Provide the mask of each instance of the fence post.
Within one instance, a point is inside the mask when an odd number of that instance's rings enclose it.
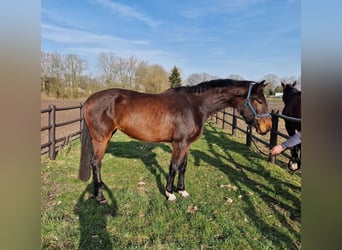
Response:
[[[272,110],[271,112],[272,122],[272,126],[270,134],[270,149],[277,145],[277,139],[278,123],[278,119],[279,119],[277,115],[278,111]],[[276,156],[274,155],[270,155],[269,158],[269,162],[272,162],[270,163],[275,164]]]
[[[226,119],[225,121],[226,117],[226,109],[223,109],[222,124],[222,129],[225,129],[225,125]]]
[[[80,103],[80,120],[81,118],[80,123],[80,132],[81,130],[80,138],[81,136],[84,124],[82,123],[84,122],[83,117],[83,103]]]
[[[49,132],[49,142],[51,142],[50,146],[49,147],[49,158],[50,160],[54,160],[55,158],[55,139],[56,133],[55,135],[56,129],[56,125],[55,127],[56,121],[56,106],[54,105],[49,105],[50,110],[49,113],[49,127],[50,125]]]
[[[232,135],[235,136],[237,124],[236,110],[234,107],[233,111],[232,126]]]
[[[246,144],[249,148],[251,146],[252,136],[252,128],[249,124],[247,127],[246,136]]]

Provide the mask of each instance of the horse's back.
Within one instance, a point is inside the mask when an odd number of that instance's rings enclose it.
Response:
[[[191,102],[181,93],[176,93],[173,91],[166,91],[159,94],[151,94],[122,89],[109,89],[95,93],[88,98],[84,106],[84,112],[86,120],[91,123],[90,127],[94,127],[94,133],[110,133],[116,129],[120,130],[133,138],[144,141],[157,142],[170,142],[181,135],[177,135],[182,131],[190,129],[195,131],[195,115],[194,109],[190,108]]]

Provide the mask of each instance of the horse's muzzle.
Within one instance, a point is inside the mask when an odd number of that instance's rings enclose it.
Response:
[[[272,127],[272,121],[271,117],[264,117],[262,118],[256,119],[255,122],[254,127],[255,125],[256,131],[257,133],[263,135],[267,134],[271,129]]]

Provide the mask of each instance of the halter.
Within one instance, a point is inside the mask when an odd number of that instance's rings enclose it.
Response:
[[[250,110],[253,114],[255,119],[259,119],[265,117],[271,116],[270,113],[258,114],[255,110],[251,103],[250,99],[251,91],[253,86],[252,82],[249,86],[248,93],[245,101],[244,106],[248,106]]]

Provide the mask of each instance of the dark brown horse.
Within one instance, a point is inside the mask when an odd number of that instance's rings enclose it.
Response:
[[[107,146],[113,134],[118,130],[135,139],[148,142],[167,142],[172,144],[172,154],[165,192],[168,200],[175,201],[176,197],[173,192],[174,181],[177,171],[179,172],[177,190],[181,196],[188,197],[184,184],[184,176],[187,164],[187,159],[191,143],[199,139],[202,135],[205,123],[209,116],[226,107],[233,107],[237,109],[248,124],[253,125],[259,134],[266,134],[270,129],[272,124],[264,94],[263,89],[267,84],[250,81],[240,81],[228,79],[220,79],[201,83],[195,86],[171,88],[159,94],[150,94],[115,88],[101,91],[91,95],[84,104],[84,124],[81,139],[81,154],[79,174],[79,178],[86,182],[90,176],[90,166],[92,167],[94,188],[94,196],[101,202],[106,202],[102,193],[103,183],[101,177],[101,164]]]
[[[295,81],[291,84],[286,84],[282,82],[283,92],[283,101],[285,105],[282,114],[291,117],[297,118],[301,119],[301,91],[295,88],[297,82]],[[300,152],[301,148],[301,144],[291,147],[291,157],[288,164],[288,168],[293,171],[294,171],[300,168],[301,162]],[[301,122],[291,121],[285,119],[285,126],[289,136],[293,136],[296,132],[301,131]]]

